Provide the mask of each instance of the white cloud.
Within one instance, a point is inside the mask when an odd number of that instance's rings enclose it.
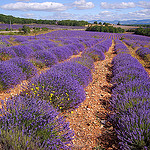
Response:
[[[68,20],[66,19],[75,20],[83,20],[87,21],[94,20],[102,20],[108,22],[106,21],[121,20],[119,21],[124,20],[131,20],[146,19],[150,18],[150,13],[149,9],[143,9],[143,10],[132,12],[123,13],[119,12],[120,13],[116,12],[106,11],[102,11],[95,15],[89,13],[89,14],[84,15],[78,14],[74,14],[66,12],[59,12],[52,14],[54,15],[44,16],[46,17],[42,16],[41,18],[43,19],[56,20]]]
[[[140,7],[150,9],[150,2],[140,1],[138,3],[139,8]]]
[[[132,8],[136,7],[136,4],[133,2],[126,2],[128,3],[124,2],[120,3],[115,3],[111,4],[106,2],[101,2],[100,6],[104,9],[121,9]]]
[[[149,9],[144,9],[142,10],[141,10],[133,12],[122,13],[107,11],[102,11],[95,15],[91,15],[91,14],[79,16],[78,17],[79,20],[88,20],[86,21],[95,20],[101,20],[106,21],[121,20],[119,21],[124,20],[139,20],[146,19],[150,18],[150,13]]]
[[[58,13],[54,13],[53,15],[45,16],[47,17],[42,17],[42,19],[56,20],[77,20],[79,15],[80,14],[76,15],[78,14],[74,14],[66,12],[56,12]]]
[[[51,2],[35,3],[31,3],[17,2],[18,3],[14,3],[6,4],[0,7],[3,9],[10,10],[14,10],[27,11],[31,11],[29,10],[36,11],[47,11],[51,12],[56,11],[62,11],[66,10],[66,8],[63,4],[59,3]]]
[[[25,13],[27,14],[23,14],[22,17],[29,18],[35,18],[35,15],[31,13]]]
[[[150,18],[150,10],[148,9],[144,9],[142,10],[141,10],[133,12],[129,12],[129,15],[134,18],[134,17],[137,18],[143,19],[148,18]]]
[[[87,2],[84,0],[78,0],[73,3],[73,7],[76,7],[78,9],[90,9],[94,7],[94,4],[91,2]]]

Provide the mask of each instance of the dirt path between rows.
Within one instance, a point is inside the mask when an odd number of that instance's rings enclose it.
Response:
[[[86,92],[86,100],[75,110],[71,112],[67,112],[63,113],[62,114],[70,124],[70,128],[75,131],[75,138],[73,141],[74,147],[71,149],[76,150],[89,150],[99,148],[103,148],[111,150],[112,149],[117,149],[117,145],[116,140],[113,139],[116,138],[112,125],[108,122],[106,122],[107,118],[107,114],[112,113],[109,109],[109,102],[111,95],[111,91],[110,89],[112,85],[109,81],[109,77],[111,73],[110,66],[111,66],[111,62],[115,54],[113,54],[114,44],[115,46],[114,41],[113,41],[112,45],[109,50],[109,51],[105,53],[105,60],[103,61],[98,61],[94,63],[95,67],[95,72],[92,72],[93,77],[93,81],[87,86],[85,90]]]

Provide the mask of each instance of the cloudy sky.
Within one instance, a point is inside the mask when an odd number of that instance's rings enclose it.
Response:
[[[123,0],[125,1],[119,0],[66,0],[0,0],[0,14],[11,15],[12,15],[16,17],[33,18],[35,19],[64,20],[68,19],[73,20],[84,20],[88,21],[93,20],[102,20],[107,21],[118,20],[122,21],[123,20],[130,20],[137,19],[135,20],[144,19],[150,19],[150,0],[139,1],[137,0]]]

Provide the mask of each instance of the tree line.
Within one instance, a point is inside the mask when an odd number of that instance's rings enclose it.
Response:
[[[0,21],[1,23],[10,24],[10,20],[11,22],[11,24],[33,24],[31,23],[42,24],[57,25],[73,26],[83,26],[88,24],[88,22],[86,21],[68,20],[64,20],[60,21],[56,20],[43,20],[39,19],[41,20],[32,19],[28,19],[24,18],[14,17],[10,15],[8,15],[0,14]]]
[[[103,25],[97,26],[98,25],[94,26],[89,26],[86,30],[86,31],[90,31],[101,32],[116,33],[124,33],[125,30],[119,27],[117,28],[112,26],[108,26],[106,23],[104,27]]]
[[[146,29],[142,28],[138,28],[134,30],[136,31],[133,33],[140,35],[150,36],[150,28],[144,28]]]

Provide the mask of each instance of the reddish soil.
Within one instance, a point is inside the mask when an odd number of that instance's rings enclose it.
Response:
[[[95,71],[92,72],[93,77],[93,81],[85,88],[86,94],[86,100],[75,110],[71,112],[65,112],[61,115],[65,116],[67,121],[70,122],[70,127],[75,133],[75,138],[73,141],[74,147],[71,149],[76,150],[84,150],[98,148],[113,149],[117,149],[117,144],[114,139],[116,137],[114,132],[113,127],[108,121],[107,123],[107,114],[111,113],[110,109],[109,108],[109,101],[111,94],[111,83],[109,82],[109,78],[111,74],[111,70],[110,69],[112,60],[115,55],[113,54],[114,42],[113,43],[108,52],[104,53],[106,57],[104,61],[98,61],[94,63],[95,67]]]

